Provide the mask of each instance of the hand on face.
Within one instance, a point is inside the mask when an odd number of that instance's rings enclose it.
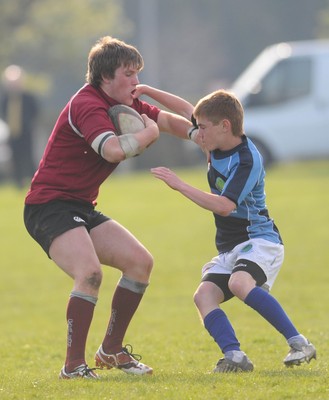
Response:
[[[115,72],[115,75],[113,79],[103,79],[102,89],[104,90],[106,94],[120,103],[130,106],[132,105],[133,101],[137,96],[135,94],[137,85],[139,84],[138,75],[139,71],[131,67],[124,67],[120,66]]]
[[[136,87],[136,88],[132,94],[133,98],[138,98],[142,95],[147,93],[148,85],[142,84],[138,84]]]

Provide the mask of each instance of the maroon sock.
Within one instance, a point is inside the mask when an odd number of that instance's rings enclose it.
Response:
[[[102,345],[104,352],[108,354],[121,352],[122,348],[123,339],[130,322],[143,296],[143,293],[136,293],[128,289],[117,286],[113,297],[111,315],[106,335],[105,336]]]
[[[68,328],[67,337],[67,350],[65,366],[67,372],[71,371],[78,366],[85,363],[85,350],[88,333],[93,316],[95,304],[79,297],[71,297],[67,307],[67,324]]]

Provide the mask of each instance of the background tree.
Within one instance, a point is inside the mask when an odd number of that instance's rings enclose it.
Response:
[[[29,87],[43,95],[50,106],[60,107],[63,101],[71,95],[74,88],[79,88],[84,81],[86,70],[88,52],[93,43],[100,37],[104,35],[123,36],[128,35],[133,25],[124,16],[120,2],[113,0],[86,0],[82,2],[78,0],[63,0],[59,1],[45,0],[1,0],[0,31],[2,42],[0,49],[0,65],[2,70],[9,64],[15,64],[22,65],[29,73]]]
[[[21,64],[28,71],[29,87],[43,96],[43,124],[47,136],[57,114],[72,93],[84,83],[86,70],[86,57],[91,46],[99,36],[112,35],[135,45],[140,49],[145,61],[145,68],[140,77],[141,81],[155,85],[162,89],[171,91],[194,102],[206,93],[219,87],[229,87],[232,82],[264,47],[279,41],[302,40],[329,37],[329,0],[229,0],[86,0],[0,0],[0,70],[13,63]],[[169,142],[170,152],[164,150],[168,161],[174,159],[185,164],[192,154],[182,152],[182,144],[173,146]],[[159,160],[164,145],[161,141],[144,157],[138,157],[137,163]]]

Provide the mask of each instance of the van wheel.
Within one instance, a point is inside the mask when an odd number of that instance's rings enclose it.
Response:
[[[261,154],[263,158],[264,167],[266,168],[272,165],[274,162],[275,161],[271,152],[267,146],[260,140],[252,137],[253,136],[248,136],[252,141],[255,145]]]

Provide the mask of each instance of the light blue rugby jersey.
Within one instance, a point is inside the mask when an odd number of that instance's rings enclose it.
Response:
[[[212,193],[225,196],[234,202],[237,206],[236,210],[226,217],[220,216],[214,213],[215,223],[217,229],[216,234],[216,246],[220,254],[232,250],[235,246],[252,238],[261,238],[276,243],[282,243],[278,229],[269,215],[265,202],[266,197],[264,187],[264,183],[265,173],[262,158],[258,150],[249,138],[243,136],[243,140],[241,144],[229,151],[224,151],[216,150],[211,152],[208,173],[208,181]]]

